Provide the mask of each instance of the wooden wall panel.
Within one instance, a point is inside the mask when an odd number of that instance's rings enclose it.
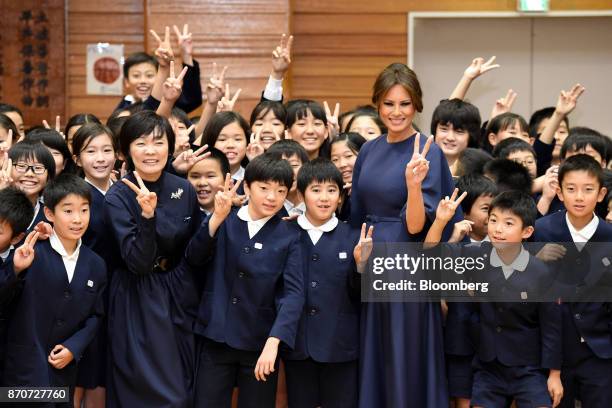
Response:
[[[68,27],[67,52],[68,56],[67,71],[67,85],[66,90],[68,97],[66,117],[83,112],[93,113],[104,122],[122,98],[118,96],[98,96],[86,94],[86,50],[87,44],[106,42],[114,44],[124,44],[124,52],[126,56],[133,52],[144,50],[145,29],[144,0],[106,0],[102,1],[80,0],[68,0]]]

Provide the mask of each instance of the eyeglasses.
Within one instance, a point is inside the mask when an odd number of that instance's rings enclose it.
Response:
[[[26,173],[31,169],[33,173],[38,175],[43,174],[47,171],[46,167],[44,165],[38,164],[33,165],[29,165],[25,163],[15,163],[17,164],[13,164],[13,165],[18,173]]]

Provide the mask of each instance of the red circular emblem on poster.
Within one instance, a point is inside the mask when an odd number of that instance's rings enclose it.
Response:
[[[93,67],[94,75],[95,79],[100,82],[107,84],[112,84],[119,78],[120,74],[120,64],[116,59],[108,57],[104,57],[99,59],[95,62]]]

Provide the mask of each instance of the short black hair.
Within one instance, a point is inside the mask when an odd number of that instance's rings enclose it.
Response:
[[[65,139],[56,129],[49,129],[42,127],[37,127],[30,130],[26,135],[25,140],[29,140],[41,143],[47,147],[58,151],[62,154],[64,161],[64,172],[74,172],[75,166],[72,156]]]
[[[8,187],[0,190],[0,221],[8,223],[12,230],[12,238],[13,238],[26,231],[34,216],[34,209],[32,204],[24,193],[15,187]]]
[[[62,173],[46,185],[43,196],[45,207],[54,212],[56,207],[60,201],[67,197],[68,195],[73,194],[86,199],[91,203],[91,189],[86,181],[73,174],[64,174]]]
[[[10,129],[12,131],[12,135],[11,144],[17,141],[20,135],[16,126],[12,119],[2,113],[0,113],[0,128],[6,129],[7,133]]]
[[[368,117],[372,119],[380,130],[381,134],[386,134],[388,131],[387,127],[385,126],[378,113],[378,112],[374,111],[361,109],[354,111],[353,115],[347,125],[345,129],[346,132],[350,131],[350,129],[356,118],[363,117]]]
[[[579,154],[570,157],[563,162],[559,168],[558,177],[559,186],[562,186],[562,183],[565,177],[569,172],[576,171],[584,171],[597,179],[600,187],[604,186],[604,172],[600,164],[591,156],[584,154]]]
[[[68,137],[69,130],[73,127],[77,126],[81,126],[90,123],[101,123],[101,121],[94,115],[90,113],[79,113],[72,116],[68,121],[65,126],[64,135]]]
[[[298,157],[303,164],[309,161],[308,155],[304,147],[300,145],[297,141],[290,139],[282,139],[272,144],[268,149],[266,153],[268,153],[274,157],[279,160],[283,159],[283,155],[288,158],[294,156]]]
[[[158,67],[158,63],[156,59],[152,56],[144,52],[135,52],[137,53],[130,54],[125,60],[123,68],[124,78],[127,79],[129,75],[129,69],[134,66],[143,63],[149,63],[154,66],[157,71]]]
[[[462,209],[464,214],[469,214],[476,200],[482,196],[489,196],[494,197],[497,193],[497,187],[493,181],[481,174],[475,173],[465,175],[459,178],[456,184],[456,186],[461,193],[466,192],[467,194],[461,203]]]
[[[72,141],[72,150],[74,155],[78,157],[83,150],[87,147],[92,140],[96,137],[104,134],[109,136],[114,150],[117,151],[116,141],[111,130],[103,124],[90,122],[92,123],[83,124],[75,134]]]
[[[354,132],[344,132],[335,136],[330,143],[330,148],[333,144],[344,141],[346,142],[348,148],[356,155],[357,155],[363,145],[367,140],[362,136],[358,133]]]
[[[431,134],[435,136],[438,125],[446,125],[451,124],[454,129],[461,129],[467,131],[469,135],[468,147],[477,147],[479,138],[481,131],[481,117],[478,108],[474,105],[457,98],[447,99],[441,101],[435,109],[432,116],[431,127]]]
[[[216,160],[219,164],[223,177],[225,177],[227,173],[230,173],[230,165],[228,160],[224,153],[218,149],[213,147],[208,147],[206,151],[211,154],[203,160]],[[191,170],[188,171],[191,172]]]
[[[563,160],[567,155],[567,153],[583,150],[590,145],[594,150],[598,152],[604,161],[604,165],[609,160],[608,143],[605,136],[593,129],[585,127],[575,127],[570,129],[569,135],[565,140],[561,147],[560,156]]]
[[[521,191],[505,191],[496,196],[491,203],[489,210],[489,215],[495,209],[499,209],[509,211],[521,219],[523,226],[523,228],[535,225],[536,218],[538,213],[536,203],[530,195]]]
[[[17,107],[13,105],[5,103],[0,103],[0,113],[16,112],[17,113],[23,118],[23,115],[21,110]]]
[[[545,107],[534,112],[531,116],[529,122],[529,136],[532,138],[539,138],[540,135],[537,130],[543,120],[551,118],[555,110],[555,107]],[[567,115],[564,115],[563,120],[568,128],[569,130],[569,120]]]
[[[248,145],[251,131],[249,126],[245,119],[238,113],[233,111],[228,111],[224,112],[219,112],[214,114],[207,123],[203,132],[202,143],[210,146],[214,146],[220,134],[225,127],[233,123],[237,123],[244,132],[247,145]],[[246,165],[246,156],[242,163]]]
[[[275,117],[284,124],[286,119],[287,112],[285,106],[281,102],[277,101],[263,100],[258,103],[255,107],[251,113],[249,124],[250,124],[251,128],[257,120],[262,118],[269,113],[268,112],[272,111]]]
[[[528,127],[527,123],[523,117],[517,114],[511,112],[507,112],[496,116],[490,120],[487,126],[481,145],[484,149],[490,152],[493,148],[489,141],[489,134],[493,133],[496,134],[514,125],[518,121],[520,127],[522,131],[528,132]]]
[[[328,124],[326,114],[322,105],[314,100],[304,99],[289,100],[286,105],[287,113],[285,125],[287,129],[290,129],[297,121],[307,117],[310,110],[312,116],[316,119],[323,121],[326,128]],[[329,157],[330,155],[329,137],[327,137],[319,149],[319,156],[325,157]]]
[[[273,181],[290,189],[293,183],[293,171],[287,160],[280,160],[266,152],[251,161],[245,169],[244,181],[248,187],[254,182],[266,182]]]
[[[141,111],[129,117],[121,128],[119,139],[120,151],[127,162],[129,170],[134,170],[134,164],[130,154],[130,146],[133,141],[145,135],[153,134],[155,139],[160,139],[166,136],[168,143],[168,152],[171,157],[174,151],[175,137],[172,127],[167,119],[159,115],[152,111]]]
[[[536,153],[533,147],[528,143],[525,140],[514,137],[509,138],[505,139],[498,143],[493,150],[493,157],[505,159],[513,153],[520,151],[528,151],[537,159]]]
[[[460,176],[477,173],[482,174],[486,163],[494,159],[488,152],[481,149],[467,147],[461,154],[457,168],[457,176]]]
[[[532,182],[528,169],[521,164],[508,159],[495,159],[488,162],[484,167],[484,174],[488,177],[492,179],[497,186],[499,192],[514,190],[521,191],[527,194],[531,194]]]
[[[333,163],[328,159],[320,157],[312,160],[312,161],[305,163],[300,169],[297,176],[297,189],[304,195],[309,185],[314,182],[327,182],[336,183],[341,194],[343,187],[343,181],[341,173]]]
[[[54,158],[48,149],[42,143],[29,140],[24,140],[13,145],[9,150],[8,154],[14,165],[20,160],[27,160],[29,159],[40,163],[47,169],[47,179],[48,181],[54,178],[56,173]]]

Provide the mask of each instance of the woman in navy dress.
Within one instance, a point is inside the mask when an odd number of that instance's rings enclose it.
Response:
[[[195,353],[192,326],[198,303],[198,297],[192,277],[184,262],[184,254],[187,244],[198,224],[198,204],[195,191],[188,181],[164,171],[168,158],[174,148],[174,136],[169,121],[147,110],[131,116],[122,127],[120,138],[120,149],[132,172],[110,188],[105,198],[105,213],[121,255],[113,274],[109,294],[109,372],[107,384],[107,407],[188,407],[192,405]]]
[[[367,142],[360,151],[353,172],[350,221],[355,227],[366,221],[374,224],[374,243],[421,241],[429,222],[435,218],[435,210],[440,199],[451,194],[454,187],[449,168],[441,150],[427,138],[415,130],[412,123],[415,112],[422,110],[422,93],[415,73],[403,64],[395,63],[381,72],[374,86],[373,102],[378,108],[380,117],[388,129],[388,134]],[[377,407],[399,408],[406,407],[444,407],[449,405],[445,375],[441,312],[439,303],[364,303],[362,309],[360,359],[360,397],[359,406],[364,408]]]

